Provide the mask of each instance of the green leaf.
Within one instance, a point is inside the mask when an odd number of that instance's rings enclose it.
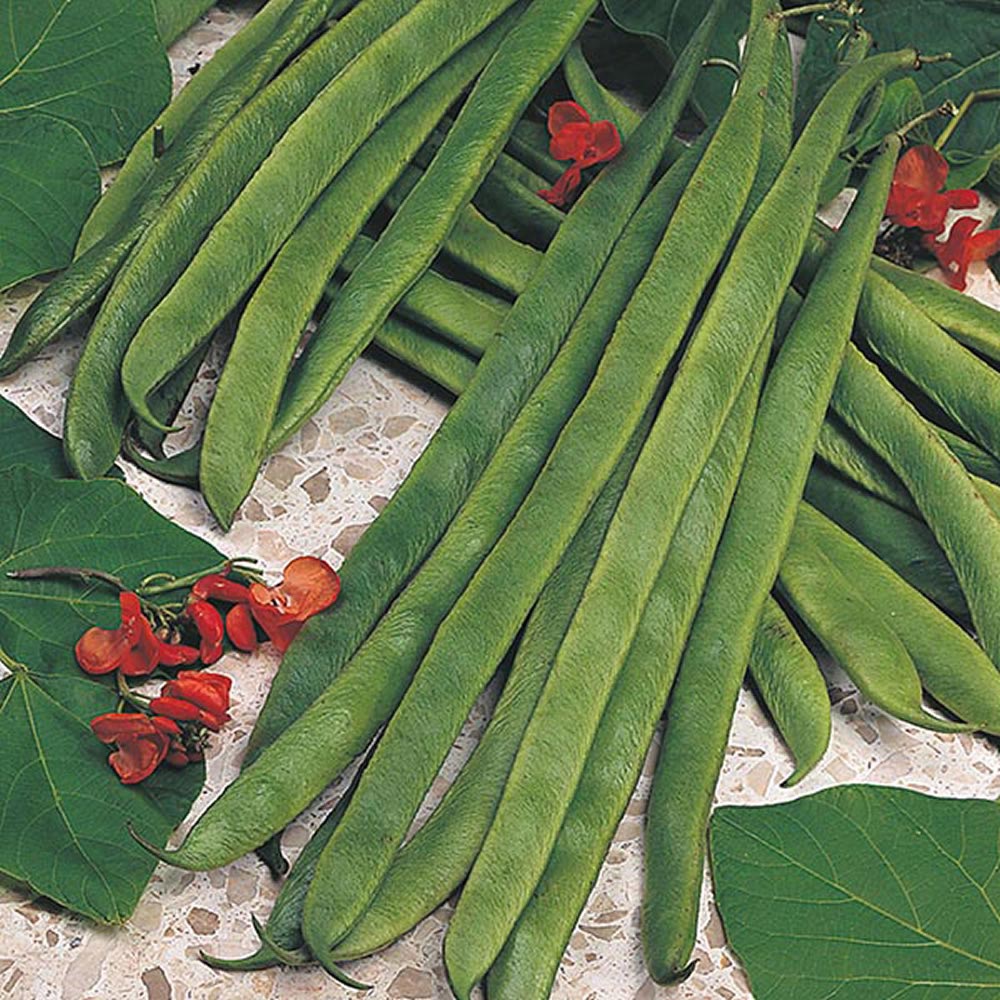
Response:
[[[107,764],[108,749],[91,734],[87,723],[97,714],[117,709],[113,680],[85,675],[74,662],[73,645],[89,626],[116,627],[119,613],[116,594],[104,585],[87,586],[64,580],[10,580],[5,574],[14,569],[55,565],[75,565],[112,572],[134,588],[144,576],[160,571],[183,575],[217,564],[221,558],[211,546],[177,527],[148,507],[136,493],[119,481],[54,480],[21,466],[0,474],[0,647],[6,658],[20,664],[0,687],[0,871],[70,908],[101,922],[121,922],[132,912],[156,862],[129,837],[124,824],[130,819],[161,846],[189,809],[203,782],[203,767],[190,766],[179,771],[164,766],[139,786],[123,786]]]
[[[889,1000],[1000,996],[1000,805],[990,801],[934,798],[904,789],[857,785],[832,788],[786,804],[756,808],[726,807],[716,810],[711,823],[711,857],[717,898],[728,940],[746,969],[755,997],[771,1000]]]
[[[79,132],[67,123],[41,115],[24,117],[0,117],[0,290],[39,274],[66,266],[72,259],[76,238],[83,221],[100,194],[100,176],[90,149]]]
[[[169,100],[171,85],[170,68],[156,29],[151,0],[0,0],[0,119],[36,113],[59,120],[77,129],[102,165],[119,160]]]
[[[877,148],[888,134],[912,121],[924,111],[924,104],[918,87],[912,77],[905,77],[895,81],[887,86],[883,99],[877,111],[857,143],[858,154],[863,155]],[[922,138],[918,133],[913,133],[912,138]]]
[[[860,22],[873,36],[877,50],[886,51],[911,45],[924,54],[952,53],[952,61],[925,65],[913,77],[929,109],[950,99],[959,104],[969,92],[1000,87],[1000,5],[989,0],[872,0],[865,4]],[[835,61],[837,35],[820,27],[814,18],[808,30],[806,49],[801,66],[799,113],[814,106],[821,81]],[[995,146],[1000,132],[1000,101],[982,101],[972,107],[949,142],[948,149],[976,156]],[[935,127],[935,133],[945,126],[943,122]]]
[[[182,35],[214,4],[215,0],[156,0],[156,21],[160,36],[165,45],[170,45]]]
[[[623,30],[657,39],[663,43],[671,62],[676,59],[707,12],[710,0],[604,0],[604,7],[609,17]],[[728,104],[733,88],[733,77],[726,69],[712,68],[700,73],[691,101],[704,121],[711,121],[720,116]],[[738,41],[747,30],[750,6],[749,0],[734,0],[723,13],[711,49],[712,56],[738,61]]]

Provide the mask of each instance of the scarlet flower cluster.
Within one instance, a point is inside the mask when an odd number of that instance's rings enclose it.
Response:
[[[556,206],[564,206],[569,202],[572,194],[582,183],[583,169],[612,160],[621,151],[622,143],[617,127],[609,119],[592,122],[587,111],[574,101],[560,101],[551,105],[548,115],[548,129],[551,137],[550,153],[553,158],[560,161],[571,160],[571,166],[558,178],[553,187],[537,192],[543,199]]]
[[[945,241],[937,239],[945,230],[947,213],[954,209],[976,208],[980,202],[978,192],[968,189],[944,190],[949,170],[947,161],[934,146],[922,145],[908,150],[900,159],[896,167],[885,214],[894,224],[923,231],[922,245],[936,257],[950,285],[959,290],[966,289],[968,269],[972,262],[986,260],[1000,251],[1000,230],[977,231],[980,221],[972,216],[964,216],[955,221]]]
[[[158,667],[210,665],[222,656],[226,636],[237,649],[250,652],[258,646],[257,626],[283,652],[308,618],[330,606],[340,593],[340,578],[328,563],[309,556],[290,561],[280,584],[271,588],[257,582],[245,585],[229,578],[225,573],[208,573],[195,581],[182,610],[171,617],[162,609],[151,609],[159,619],[169,618],[169,624],[155,631],[138,594],[128,591],[120,593],[120,625],[116,629],[88,628],[75,647],[77,661],[85,672],[101,675],[118,670],[123,678],[148,676]],[[126,698],[145,711],[104,713],[91,721],[91,728],[101,742],[117,745],[108,761],[124,783],[131,784],[145,780],[163,762],[178,767],[203,758],[207,733],[218,731],[228,719],[231,679],[221,674],[183,669],[149,700],[127,692]],[[185,631],[197,636],[198,646],[185,644],[179,637]],[[231,605],[224,617],[213,601]]]

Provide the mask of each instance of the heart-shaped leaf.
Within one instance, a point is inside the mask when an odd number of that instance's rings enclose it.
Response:
[[[171,44],[196,22],[198,18],[214,4],[215,0],[156,0],[156,20],[161,39],[167,45]]]
[[[101,191],[97,167],[120,160],[170,98],[171,72],[157,30],[151,0],[0,0],[0,289],[69,264],[84,219]]]
[[[0,474],[18,465],[28,466],[35,471],[59,478],[71,476],[64,459],[60,439],[50,434],[27,417],[16,405],[0,397],[0,439],[4,446],[0,449]]]
[[[1000,805],[989,801],[934,798],[904,789],[857,785],[832,788],[786,804],[763,807],[724,807],[716,811],[711,822],[711,856],[717,898],[728,940],[744,965],[756,997],[772,1000],[886,1000],[1000,996]]]
[[[162,845],[196,798],[204,777],[200,764],[175,771],[163,766],[141,785],[123,786],[107,764],[107,750],[92,734],[87,723],[96,715],[116,709],[117,699],[111,679],[85,675],[76,664],[72,646],[89,626],[116,627],[119,613],[116,593],[101,584],[89,587],[63,580],[10,580],[8,571],[38,566],[73,565],[111,572],[133,587],[153,571],[185,575],[217,564],[221,558],[211,546],[162,518],[125,484],[112,480],[85,482],[52,479],[21,466],[0,474],[0,650],[13,671],[0,685],[0,871],[72,909],[103,922],[121,922],[132,912],[156,862],[128,836],[125,824],[129,819]]]

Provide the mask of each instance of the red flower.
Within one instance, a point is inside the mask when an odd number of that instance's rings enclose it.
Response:
[[[986,260],[1000,252],[1000,230],[975,231],[981,223],[976,217],[964,216],[955,221],[945,242],[938,241],[929,234],[923,238],[923,245],[936,256],[950,286],[963,292],[967,284],[967,273],[971,262]]]
[[[562,206],[566,204],[573,191],[581,185],[583,169],[613,159],[622,149],[621,138],[615,125],[607,120],[592,122],[585,109],[574,101],[559,101],[550,106],[548,118],[548,129],[551,136],[550,153],[556,160],[571,160],[572,164],[557,180],[552,188],[539,191],[540,196],[553,205]]]
[[[224,626],[220,612],[206,600],[195,600],[186,608],[186,613],[194,625],[200,635],[200,658],[205,665],[211,665],[221,658],[223,650]]]
[[[150,709],[160,715],[183,722],[196,722],[215,732],[230,718],[227,712],[229,707],[231,679],[226,676],[210,672],[180,671],[176,679],[168,681],[164,686],[160,695],[150,701]]]
[[[977,207],[979,199],[976,191],[961,189],[942,192],[949,170],[947,162],[938,150],[928,144],[911,148],[903,155],[896,166],[885,214],[893,223],[910,228],[917,228],[936,235],[944,231],[947,212],[952,209]]]
[[[110,630],[94,627],[87,630],[75,646],[76,657],[81,668],[90,674],[105,674],[120,668],[125,676],[142,676],[151,672],[159,663],[161,643],[154,634],[150,624],[143,614],[138,596],[131,592],[122,592],[120,596],[121,625],[118,629]]]
[[[339,595],[340,581],[336,572],[325,561],[312,557],[300,557],[291,561],[286,568],[282,582],[276,587],[268,588],[258,583],[251,583],[249,608],[254,618],[280,651],[284,651],[308,618],[332,605]]]
[[[242,651],[251,652],[255,650],[258,644],[257,633],[253,618],[247,603],[233,605],[227,613],[225,621],[226,632],[234,646]]]
[[[135,784],[147,778],[167,756],[173,737],[180,734],[180,730],[174,721],[168,718],[153,717],[140,713],[106,713],[93,719],[90,725],[97,738],[106,744],[117,743],[117,749],[109,755],[109,762],[124,784]]]

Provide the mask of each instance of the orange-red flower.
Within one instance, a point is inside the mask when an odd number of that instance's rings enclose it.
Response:
[[[109,755],[109,762],[124,784],[136,784],[151,775],[168,754],[172,739],[180,734],[180,729],[173,720],[141,713],[106,713],[93,719],[90,724],[92,730],[99,740],[106,744],[117,744],[117,749]]]
[[[107,674],[119,668],[125,676],[142,676],[151,672],[159,662],[161,642],[155,635],[149,622],[143,614],[139,598],[134,592],[122,592],[119,597],[121,620],[120,628],[110,630],[94,627],[87,630],[74,647],[79,666],[86,672],[93,674]]]
[[[164,686],[160,695],[150,701],[150,709],[159,715],[183,722],[195,722],[213,731],[217,731],[229,718],[228,711],[230,698],[231,678],[216,673],[193,671],[180,671],[176,679],[168,681]]]
[[[946,215],[950,209],[975,208],[979,201],[977,192],[968,189],[942,190],[946,182],[949,168],[946,159],[931,145],[922,145],[911,148],[900,159],[896,166],[885,214],[892,222],[903,227],[916,228],[935,235],[944,231]]]
[[[537,192],[543,199],[554,205],[564,206],[582,181],[582,171],[588,167],[613,159],[622,148],[620,135],[615,125],[609,120],[592,121],[586,110],[574,101],[559,101],[550,106],[548,117],[548,129],[551,136],[550,153],[556,160],[571,160],[572,164],[557,180],[553,187]]]
[[[958,219],[953,225],[946,240],[942,242],[935,239],[929,234],[923,238],[923,245],[935,255],[950,285],[960,291],[966,290],[967,274],[970,264],[975,261],[984,261],[1000,252],[1000,230],[986,230],[975,232],[981,221],[971,216],[965,216]]]
[[[336,572],[324,561],[314,557],[300,557],[291,561],[286,567],[283,580],[278,586],[269,588],[259,583],[251,583],[249,606],[252,615],[278,649],[284,652],[308,618],[332,605],[339,595],[340,581]]]

